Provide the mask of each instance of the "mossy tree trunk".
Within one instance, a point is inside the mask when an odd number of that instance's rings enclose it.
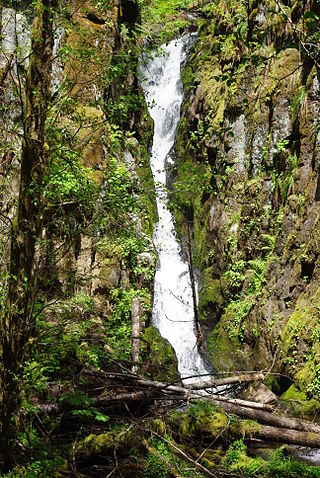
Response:
[[[14,462],[14,446],[19,428],[19,417],[21,405],[20,382],[19,376],[21,364],[27,356],[28,345],[34,329],[34,309],[36,294],[37,271],[36,262],[36,244],[41,236],[43,205],[42,191],[48,156],[45,140],[45,127],[50,97],[50,89],[53,52],[53,9],[55,2],[48,0],[38,0],[34,8],[34,16],[32,28],[32,51],[25,89],[24,131],[21,160],[21,173],[19,197],[16,216],[12,224],[10,261],[6,307],[1,314],[1,342],[0,425],[1,429],[0,448],[3,455],[3,470],[10,468]]]

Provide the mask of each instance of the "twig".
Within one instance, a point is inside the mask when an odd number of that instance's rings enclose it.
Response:
[[[106,478],[110,478],[115,472],[117,469],[116,467],[114,468],[113,469],[106,477]]]
[[[118,470],[120,477],[124,478],[120,470],[119,465],[117,454],[117,449],[119,445],[120,439],[125,435],[133,428],[134,424],[132,423],[131,423],[128,428],[121,433],[119,435],[116,443],[114,449],[114,455],[116,467],[117,471]]]
[[[143,439],[142,443],[149,453],[157,457],[161,462],[165,464],[165,465],[170,471],[171,475],[175,477],[176,478],[182,478],[181,475],[177,469],[163,456],[159,453],[156,449],[149,445],[146,439]]]
[[[203,451],[196,460],[196,462],[198,462],[202,459],[205,454],[212,446],[221,436],[225,430],[229,427],[230,423],[229,417],[228,416],[228,420],[227,424],[221,431],[214,439],[207,448],[203,450]]]
[[[76,438],[73,444],[72,449],[72,461],[71,465],[72,471],[77,478],[85,478],[84,475],[83,475],[77,471],[76,462],[76,452],[77,438]]]
[[[181,457],[185,459],[191,463],[197,468],[208,476],[210,477],[217,478],[217,475],[213,473],[206,468],[202,465],[193,459],[178,447],[168,440],[156,432],[152,430],[153,431],[149,431],[160,439],[165,443],[175,450]]]

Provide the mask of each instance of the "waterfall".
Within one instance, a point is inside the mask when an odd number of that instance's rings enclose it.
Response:
[[[176,237],[173,217],[168,208],[168,197],[166,189],[167,179],[166,164],[171,161],[170,152],[174,145],[183,97],[183,90],[180,72],[181,65],[187,57],[189,48],[193,40],[189,34],[181,38],[173,41],[163,46],[161,55],[156,55],[141,66],[141,76],[150,114],[154,121],[154,134],[151,161],[151,166],[156,188],[157,204],[159,221],[155,228],[154,237],[154,242],[157,252],[158,261],[155,279],[153,314],[153,323],[158,329],[161,335],[169,341],[175,350],[178,360],[178,368],[182,378],[191,375],[208,373],[196,346],[196,332],[192,291],[188,263],[182,259],[181,249]]]

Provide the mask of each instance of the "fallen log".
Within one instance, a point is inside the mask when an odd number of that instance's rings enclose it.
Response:
[[[174,385],[170,385],[160,382],[153,382],[146,380],[137,380],[137,384],[144,386],[151,386],[165,393],[177,393],[186,399],[197,398],[197,399],[202,398],[206,400],[213,400],[231,403],[232,404],[236,404],[240,406],[248,407],[256,409],[264,410],[270,413],[274,408],[270,405],[257,402],[238,399],[234,399],[229,397],[216,395],[210,395],[206,396],[201,393],[197,393],[197,388],[194,392],[192,389]],[[203,391],[200,388],[199,391]]]
[[[187,385],[184,387],[193,390],[202,390],[211,388],[215,388],[228,385],[232,385],[252,382],[255,381],[263,381],[265,377],[265,373],[260,372],[252,374],[245,374],[227,377],[218,379],[213,377],[211,380],[193,384]]]
[[[159,388],[165,388],[174,391],[173,387],[179,387],[179,390],[183,389],[202,390],[223,386],[254,382],[255,381],[264,380],[265,376],[263,372],[240,374],[222,378],[211,377],[209,381],[202,381],[198,383],[188,384],[183,387],[168,383],[158,382],[153,381],[141,378],[134,373],[129,374],[119,373],[109,373],[93,370],[87,367],[81,370],[81,372],[86,375],[95,376],[111,380],[126,381],[134,382],[142,386],[148,387],[151,386]],[[186,380],[190,377],[183,377]]]
[[[106,396],[102,395],[94,398],[88,398],[88,402],[80,404],[74,404],[68,402],[68,401],[56,403],[49,404],[45,403],[39,403],[36,405],[38,412],[49,415],[55,415],[67,411],[71,411],[75,409],[86,409],[92,407],[106,407],[111,406],[115,404],[124,403],[131,401],[137,401],[152,400],[156,399],[158,394],[154,393],[154,391],[149,391],[144,390],[140,391],[136,391],[129,393],[122,393],[112,396]]]
[[[225,402],[244,407],[246,407],[259,410],[263,410],[270,413],[274,411],[274,407],[272,405],[259,402],[257,402],[227,397],[227,396],[214,395],[210,395],[204,398],[214,400],[220,402]],[[201,395],[202,399],[203,395]]]
[[[122,393],[112,396],[106,396],[102,395],[94,398],[88,398],[88,403],[82,403],[81,406],[67,402],[63,402],[50,404],[43,403],[37,404],[37,408],[40,413],[51,415],[55,415],[67,411],[72,411],[73,409],[95,407],[108,407],[114,405],[128,402],[157,400],[193,401],[204,400],[213,402],[216,404],[220,404],[220,402],[227,403],[235,406],[252,408],[256,410],[262,410],[270,414],[273,410],[272,406],[256,402],[252,402],[239,399],[235,399],[214,395],[205,396],[182,389],[183,393],[177,393],[174,396],[172,391],[168,394],[161,393],[163,390],[144,390],[146,389],[127,393]]]
[[[263,424],[271,425],[277,427],[279,433],[279,428],[289,429],[311,433],[318,434],[320,440],[320,426],[311,422],[306,421],[299,419],[285,417],[274,413],[270,413],[263,410],[258,410],[228,401],[215,400],[215,403],[226,411],[226,412],[234,414],[240,417],[251,419]]]
[[[218,378],[213,378],[209,381],[192,384],[188,384],[183,387],[179,385],[171,385],[167,383],[159,382],[143,379],[138,379],[134,381],[140,386],[147,387],[152,387],[169,391],[178,392],[183,392],[200,390],[204,390],[212,388],[217,388],[221,386],[232,385],[252,382],[258,380],[263,380],[265,376],[261,371],[260,373],[250,374],[246,374],[228,377],[217,379]]]
[[[250,437],[259,438],[266,440],[271,440],[277,442],[306,446],[314,448],[320,448],[320,434],[282,428],[280,430],[279,428],[265,425],[258,425],[257,430],[255,431],[250,431]]]

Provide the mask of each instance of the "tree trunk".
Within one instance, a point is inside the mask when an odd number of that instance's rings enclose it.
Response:
[[[132,368],[132,372],[135,373],[138,371],[139,358],[140,340],[140,307],[139,300],[136,298],[132,299],[131,309],[132,331],[132,361],[133,365]]]
[[[188,221],[188,229],[187,227],[188,235],[188,265],[191,285],[192,291],[193,302],[194,316],[196,332],[196,344],[199,351],[202,344],[203,336],[201,330],[199,318],[196,286],[192,255],[191,237],[190,225]]]
[[[19,411],[21,406],[19,376],[21,364],[25,358],[29,340],[34,330],[33,314],[36,292],[36,242],[41,237],[42,225],[42,186],[47,163],[47,152],[45,146],[45,126],[50,95],[50,91],[53,44],[53,19],[52,8],[55,2],[48,0],[38,0],[34,12],[32,31],[32,53],[26,83],[26,95],[24,125],[24,136],[22,148],[20,187],[17,211],[12,227],[11,236],[11,247],[7,298],[5,310],[1,314],[2,327],[1,336],[1,381],[0,414],[1,424],[0,449],[3,454],[4,470],[8,469],[14,462],[14,445],[19,426]]]

